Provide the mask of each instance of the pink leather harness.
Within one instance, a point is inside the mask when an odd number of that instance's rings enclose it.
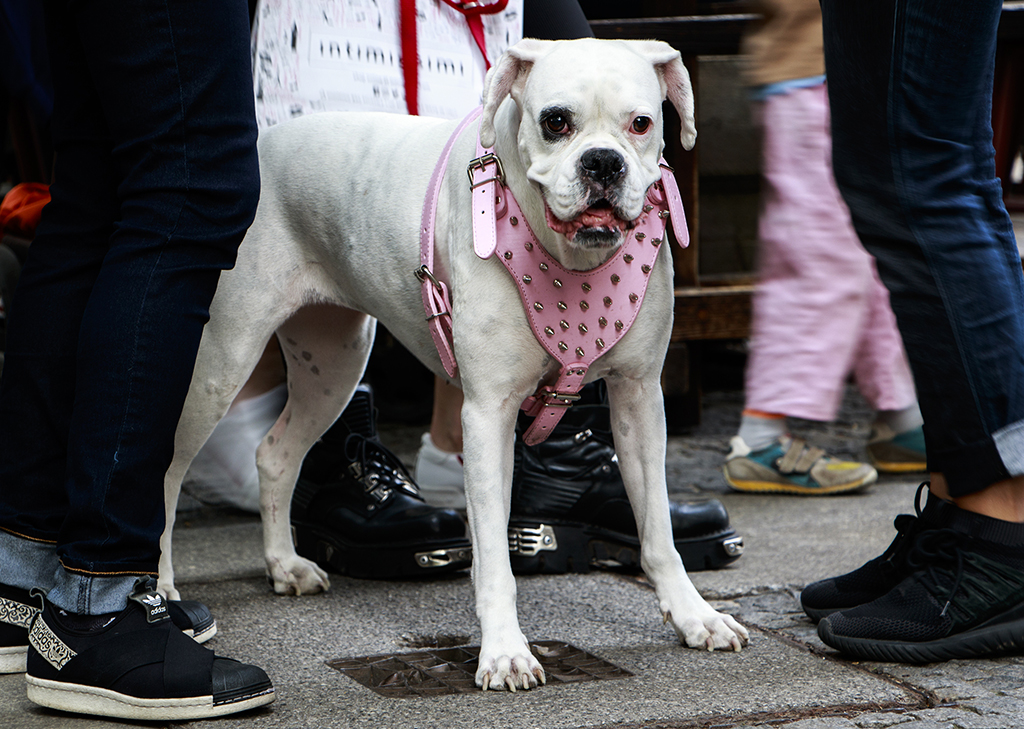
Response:
[[[614,256],[599,267],[584,272],[565,269],[537,242],[511,192],[505,187],[500,160],[488,149],[483,148],[477,138],[477,156],[467,167],[473,192],[474,250],[483,260],[496,254],[516,283],[530,324],[538,341],[561,365],[556,383],[543,386],[525,400],[521,408],[535,419],[522,438],[530,446],[546,439],[569,406],[576,400],[590,365],[625,335],[639,311],[660,247],[665,238],[666,220],[671,217],[677,242],[685,248],[689,239],[681,198],[671,169],[662,162],[662,178],[649,188],[642,215]],[[478,108],[459,125],[442,152],[426,195],[421,226],[421,265],[415,272],[423,284],[423,301],[433,339],[447,373],[454,377],[458,371],[452,347],[450,296],[446,284],[433,276],[433,231],[440,186],[455,139],[481,113]]]

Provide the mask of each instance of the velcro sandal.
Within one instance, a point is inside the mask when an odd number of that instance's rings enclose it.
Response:
[[[875,482],[878,476],[877,471],[866,463],[839,460],[828,456],[823,449],[811,446],[801,439],[782,436],[765,448],[755,451],[751,450],[742,438],[735,436],[730,441],[731,450],[724,466],[724,475],[729,485],[737,491],[763,493],[783,493],[803,495],[816,495],[835,494],[860,490]]]
[[[927,458],[923,430],[921,426],[906,432],[897,434],[885,423],[877,423],[872,429],[866,447],[866,451],[870,461],[877,470],[884,473],[901,473],[922,472],[927,470]]]
[[[40,590],[32,592],[42,599],[43,609],[30,626],[26,681],[28,699],[39,705],[68,712],[147,721],[178,721],[219,716],[252,709],[272,702],[276,696],[270,680],[262,668],[219,657],[182,632],[170,617],[167,600],[155,591],[155,581],[140,579],[124,611],[97,618],[99,625],[82,628],[83,616],[69,615],[44,599]]]

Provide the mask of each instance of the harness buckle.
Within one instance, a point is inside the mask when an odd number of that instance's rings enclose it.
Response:
[[[419,281],[424,282],[425,279],[429,280],[439,292],[443,293],[443,288],[441,284],[430,271],[428,267],[424,264],[414,270],[414,274]]]
[[[553,391],[545,393],[546,405],[551,406],[570,407],[575,402],[581,399],[580,395],[576,393],[562,393]]]
[[[503,187],[505,183],[505,177],[503,167],[499,158],[493,153],[489,153],[470,161],[467,167],[467,171],[471,185],[471,190],[493,181],[498,181]],[[493,163],[497,169],[495,176],[486,179],[478,182],[474,179],[474,170],[484,170],[486,166]]]

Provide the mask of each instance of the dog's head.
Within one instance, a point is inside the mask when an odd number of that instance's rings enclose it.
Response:
[[[666,98],[674,105],[682,121],[681,144],[691,150],[695,140],[692,87],[679,53],[661,41],[605,41],[601,40],[549,41],[525,39],[505,52],[488,74],[485,85],[480,134],[483,145],[490,148],[495,143],[495,116],[501,103],[511,95],[520,115],[517,144],[529,181],[538,186],[545,202],[548,227],[566,237],[572,246],[582,249],[611,248],[620,245],[641,214],[648,187],[662,176],[658,162],[664,147],[662,103]]]

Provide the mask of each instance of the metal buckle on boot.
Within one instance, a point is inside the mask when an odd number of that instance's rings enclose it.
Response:
[[[355,480],[363,485],[363,489],[366,494],[375,500],[378,504],[382,504],[388,500],[392,494],[392,489],[381,478],[379,474],[373,471],[364,471],[359,462],[354,462],[349,465],[349,470]],[[373,510],[376,506],[372,504],[366,508]]]
[[[593,433],[591,429],[589,427],[583,431],[576,433],[573,437],[574,443],[578,444],[592,437]]]
[[[548,525],[542,524],[536,528],[508,527],[508,533],[509,549],[510,553],[522,556],[534,556],[541,550],[556,551],[558,547],[554,529]]]
[[[738,536],[727,539],[722,542],[722,546],[726,553],[731,557],[738,557],[743,554],[744,549],[743,538],[742,536]]]
[[[454,548],[452,549],[440,549],[427,552],[421,552],[414,555],[417,564],[423,568],[430,568],[445,567],[456,562],[471,561],[472,557],[472,548]]]

